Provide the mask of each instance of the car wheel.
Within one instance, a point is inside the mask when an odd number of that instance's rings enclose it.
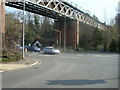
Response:
[[[50,54],[53,54],[52,50]]]

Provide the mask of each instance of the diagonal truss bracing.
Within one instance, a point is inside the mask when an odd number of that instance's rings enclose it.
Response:
[[[59,18],[63,18],[65,17],[78,20],[79,21],[95,27],[97,27],[103,30],[107,27],[102,23],[92,18],[89,14],[85,13],[82,11],[73,6],[69,3],[65,1],[61,0],[26,0],[25,5],[26,5],[25,10],[30,12],[42,15],[47,16],[51,18],[57,19]],[[23,0],[22,1],[20,0],[12,0],[13,1],[17,1],[15,2],[11,2],[11,0],[5,0],[7,1],[5,2],[7,6],[9,6],[14,7],[19,9],[23,9]]]

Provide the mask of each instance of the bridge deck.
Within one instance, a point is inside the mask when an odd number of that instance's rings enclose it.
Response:
[[[54,19],[58,19],[60,16],[59,17],[59,12],[51,10],[50,8],[47,8],[41,5],[36,4],[32,2],[26,2],[25,5],[25,11],[26,11],[37,14],[49,17]],[[8,6],[22,10],[23,10],[23,7],[24,3],[22,2],[6,2],[6,4],[5,2],[6,6]]]
[[[67,2],[61,2],[58,0],[55,2],[52,1],[54,0],[49,0],[49,2],[44,2],[43,0],[39,0],[39,2],[35,3],[37,2],[33,2],[28,0],[25,3],[25,9],[26,11],[41,15],[49,17],[55,19],[64,19],[64,17],[66,17],[70,19],[76,19],[83,23],[90,25],[94,27],[97,27],[104,30],[106,26],[106,25],[96,20],[89,15],[90,14],[85,13],[74,6],[73,6]],[[11,2],[7,1],[9,2],[5,2],[6,6],[8,6],[23,10],[23,8],[24,2]]]

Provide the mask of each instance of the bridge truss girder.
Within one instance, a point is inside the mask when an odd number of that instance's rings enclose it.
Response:
[[[63,0],[38,0],[37,3],[38,4],[40,4],[46,7],[54,10],[59,12],[60,14],[73,19],[77,19],[79,21],[83,23],[85,23],[92,26],[97,27],[103,30],[104,30],[106,26],[102,23],[94,19],[89,15],[81,11],[75,7],[71,5]]]
[[[60,0],[24,0],[26,1],[25,6],[26,4],[25,10],[30,12],[38,14],[49,17],[54,19],[58,19],[61,18],[61,19],[65,17],[72,19],[75,19],[81,22],[92,26],[95,27],[99,28],[103,30],[107,27],[102,23],[94,19],[89,15],[79,10],[75,7],[64,1]],[[23,0],[6,0],[6,5],[8,6],[17,8],[23,10]],[[13,1],[15,2],[12,2]]]

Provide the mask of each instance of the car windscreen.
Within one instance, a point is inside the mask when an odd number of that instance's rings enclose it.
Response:
[[[44,49],[46,50],[53,50],[55,48],[51,48],[47,47],[47,48]]]

